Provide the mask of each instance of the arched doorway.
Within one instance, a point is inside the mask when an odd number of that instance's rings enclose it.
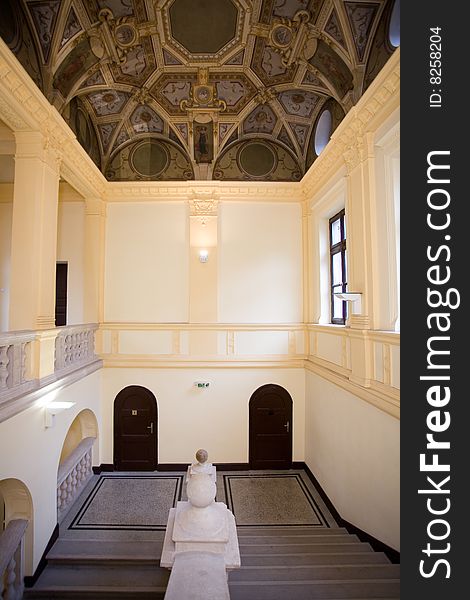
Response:
[[[116,396],[114,404],[114,468],[119,471],[152,471],[157,469],[157,443],[158,419],[156,398],[151,391],[141,386],[130,386],[125,388]]]
[[[281,386],[274,384],[267,384],[257,389],[250,398],[249,407],[249,463],[251,469],[290,469],[292,465],[292,399],[289,393]]]

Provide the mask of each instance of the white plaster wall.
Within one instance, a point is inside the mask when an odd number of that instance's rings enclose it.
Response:
[[[105,320],[113,322],[184,322],[188,320],[189,304],[189,238],[187,208],[183,202],[143,203],[108,204],[107,216],[105,262]]]
[[[35,570],[57,522],[56,505],[57,473],[62,447],[68,430],[74,419],[80,411],[88,407],[97,417],[99,429],[101,429],[100,399],[100,372],[98,371],[58,392],[53,392],[39,399],[35,405],[0,424],[0,480],[11,478],[18,479],[24,483],[31,493],[34,512],[33,562],[26,565],[26,575],[31,575]],[[71,401],[77,403],[72,408],[56,415],[54,427],[45,429],[44,405],[54,400],[61,401]],[[100,464],[99,448],[93,449],[93,464]]]
[[[399,533],[399,421],[358,398],[352,394],[311,372],[306,372],[305,425],[305,461],[342,517],[373,536],[396,549],[400,548]]]
[[[103,432],[102,463],[113,463],[113,406],[115,397],[125,386],[140,385],[148,388],[156,396],[158,407],[158,463],[188,463],[192,461],[196,450],[201,447],[206,448],[212,462],[248,462],[248,408],[250,397],[257,388],[268,383],[275,383],[284,387],[290,394],[293,400],[293,461],[304,461],[304,369],[156,369],[106,368],[103,372],[103,390],[102,411],[105,428]],[[202,390],[194,387],[194,381],[210,381],[210,387]]]
[[[11,234],[12,216],[12,203],[4,203],[0,202],[0,331],[7,331],[9,327],[9,299],[10,277]]]
[[[247,203],[225,202],[220,206],[219,227],[219,321],[230,323],[282,323],[299,322],[302,317],[302,250],[301,209],[300,205],[291,203]]]
[[[84,233],[85,221],[84,202],[59,202],[58,217],[57,256],[57,262],[68,262],[67,314],[67,325],[82,324],[84,320],[84,308],[83,304],[84,296]]]

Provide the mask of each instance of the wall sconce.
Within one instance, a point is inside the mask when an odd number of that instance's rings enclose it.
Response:
[[[334,293],[334,296],[339,299],[344,301],[351,302],[351,314],[359,315],[362,314],[362,293],[344,292]]]
[[[54,426],[55,420],[55,415],[65,410],[69,409],[75,405],[75,402],[69,402],[63,401],[65,402],[53,402],[45,406],[45,427],[50,428]]]
[[[205,263],[208,262],[208,254],[209,256],[208,250],[202,249],[200,250],[199,251],[199,260],[201,263]]]

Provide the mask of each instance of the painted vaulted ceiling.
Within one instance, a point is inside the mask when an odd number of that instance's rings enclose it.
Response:
[[[397,19],[399,0],[344,1],[340,0],[3,0],[0,34],[50,102],[58,109],[73,130],[79,141],[109,181],[205,179],[234,180],[299,180],[321,151],[321,135],[327,138],[361,96],[393,52],[397,43],[390,30]]]

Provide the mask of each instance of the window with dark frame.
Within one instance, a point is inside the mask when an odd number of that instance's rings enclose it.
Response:
[[[347,270],[346,247],[346,235],[345,210],[343,209],[329,220],[330,263],[331,301],[331,323],[345,325],[347,316],[347,302],[340,300],[334,296],[335,293],[347,291]]]

